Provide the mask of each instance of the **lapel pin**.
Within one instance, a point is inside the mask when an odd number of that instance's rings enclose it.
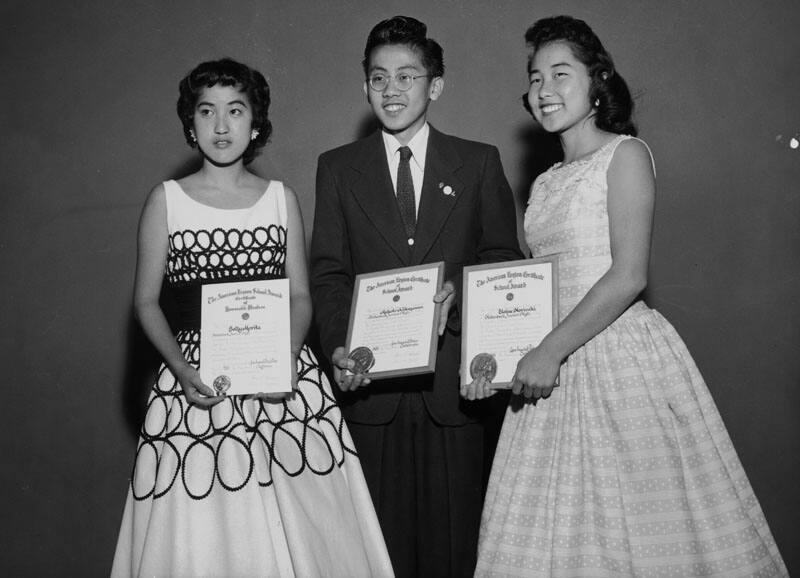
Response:
[[[438,186],[442,191],[444,195],[449,196],[455,196],[455,192],[451,186],[449,185],[444,185],[444,183],[440,182]]]

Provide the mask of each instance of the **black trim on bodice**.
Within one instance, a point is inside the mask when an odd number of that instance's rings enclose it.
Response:
[[[178,316],[177,329],[199,329],[201,288],[204,284],[284,278],[287,241],[287,231],[285,227],[273,224],[266,227],[261,226],[245,230],[216,228],[210,231],[202,229],[177,231],[169,235],[169,248],[165,272],[168,283],[175,297]]]

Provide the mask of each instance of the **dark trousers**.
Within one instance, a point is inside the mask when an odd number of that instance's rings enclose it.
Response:
[[[440,426],[431,419],[420,393],[404,393],[397,413],[390,423],[383,425],[348,424],[357,449],[397,578],[440,578],[473,576],[475,564],[485,476],[484,433],[482,424],[472,423],[461,426]]]

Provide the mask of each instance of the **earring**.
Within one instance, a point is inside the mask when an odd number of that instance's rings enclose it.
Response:
[[[195,134],[193,130],[190,130],[189,132],[192,143],[196,144],[197,143],[197,139]]]
[[[251,132],[251,141],[255,140],[258,136],[259,135],[259,131],[257,129],[253,129]]]
[[[600,102],[599,98],[597,98],[594,102],[594,108],[599,108]]]

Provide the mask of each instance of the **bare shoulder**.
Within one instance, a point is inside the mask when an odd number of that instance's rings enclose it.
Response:
[[[645,142],[637,138],[628,138],[623,140],[617,145],[613,155],[609,169],[610,172],[621,170],[642,170],[653,172],[653,164],[651,151]]]
[[[148,194],[145,203],[145,209],[151,208],[166,207],[166,189],[163,182],[154,186]]]
[[[303,217],[298,197],[294,190],[289,186],[284,183],[283,185],[285,202],[287,210],[291,218],[293,214],[302,221]]]
[[[297,202],[297,195],[293,188],[287,184],[283,182],[283,187],[285,196],[288,201],[293,202]]]
[[[610,202],[616,199],[620,202],[629,202],[633,199],[652,200],[655,193],[655,175],[653,162],[649,148],[643,141],[633,138],[622,140],[616,147],[607,172],[607,180]]]

